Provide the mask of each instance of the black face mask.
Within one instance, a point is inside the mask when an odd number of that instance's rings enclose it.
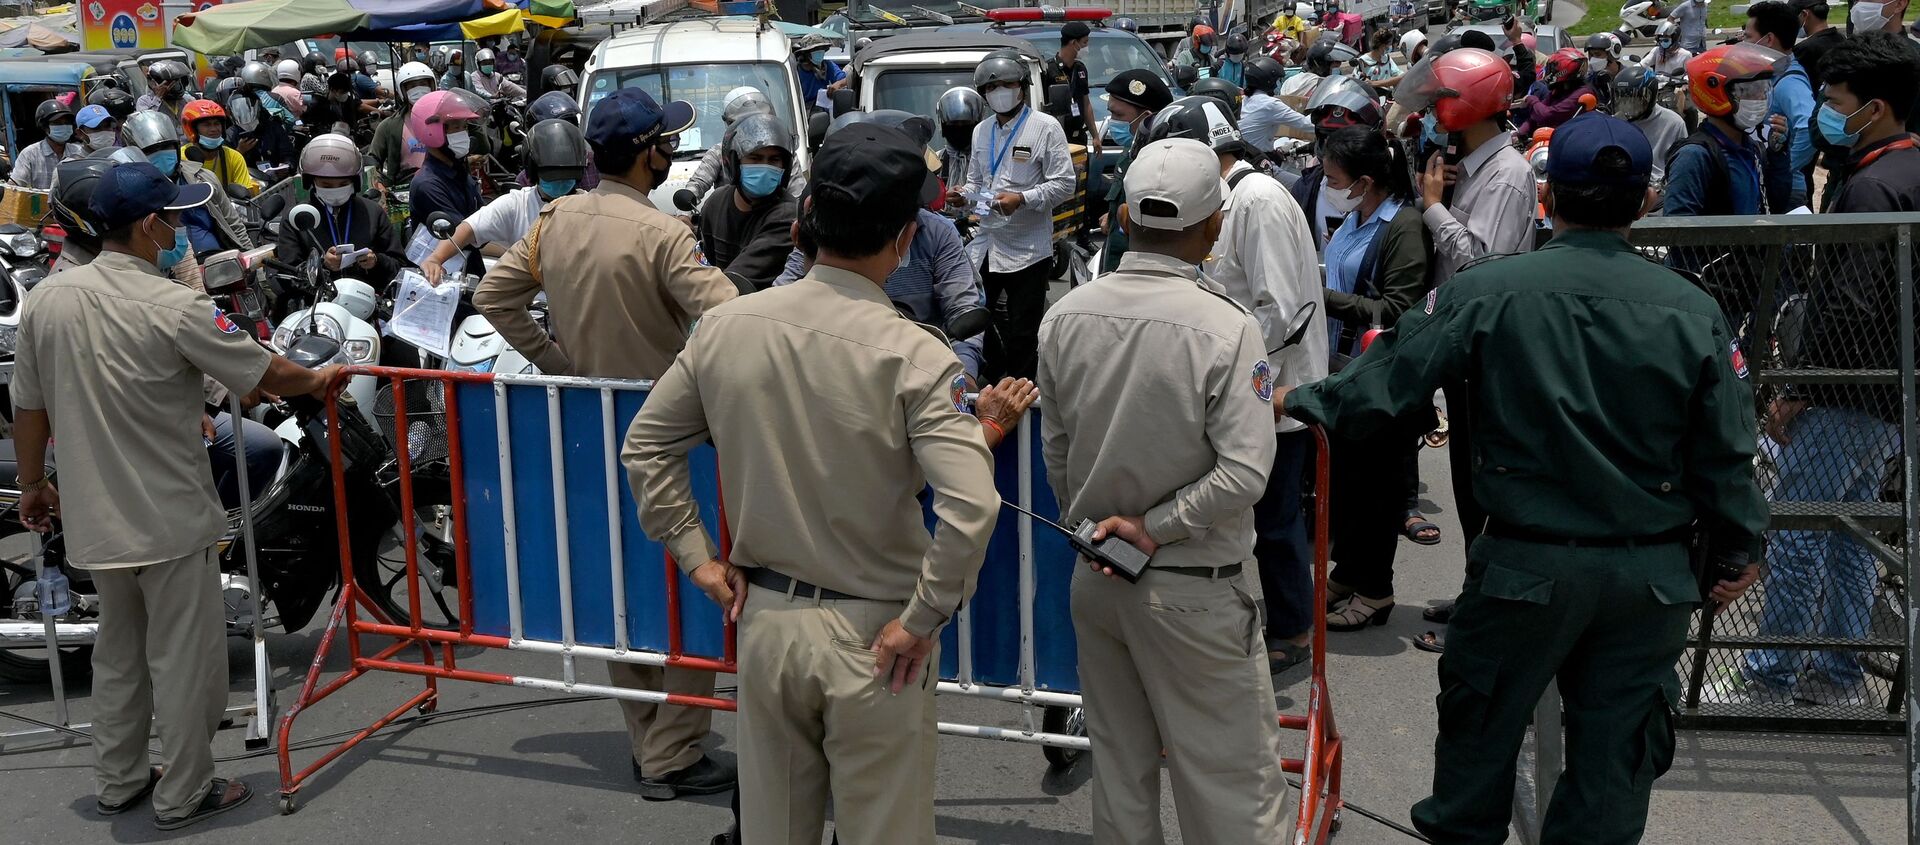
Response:
[[[670,174],[672,163],[672,153],[663,146],[655,145],[649,149],[646,159],[652,185],[656,187],[664,183]],[[655,152],[659,153],[662,158],[666,159],[667,164],[663,167],[657,169],[652,166],[653,158]]]

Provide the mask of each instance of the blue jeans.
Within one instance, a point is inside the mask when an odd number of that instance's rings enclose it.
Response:
[[[1316,610],[1313,600],[1312,550],[1308,535],[1302,495],[1303,473],[1314,464],[1317,452],[1311,428],[1276,434],[1277,450],[1266,491],[1253,510],[1256,533],[1254,552],[1266,608],[1266,633],[1270,641],[1293,638],[1311,629]]]
[[[1843,531],[1773,531],[1759,633],[1764,636],[1805,636],[1857,640],[1869,637],[1873,595],[1878,578],[1876,563],[1866,548]],[[1890,462],[1900,451],[1897,426],[1862,411],[1843,407],[1811,407],[1802,412],[1789,427],[1790,441],[1779,454],[1779,481],[1772,497],[1778,501],[1864,502],[1878,499]],[[1754,650],[1745,658],[1748,677],[1777,690],[1792,690],[1803,667],[1837,689],[1851,689],[1863,683],[1863,673],[1852,651]]]
[[[250,496],[257,498],[274,478],[283,459],[284,443],[273,430],[250,419],[242,419],[241,433],[244,438]],[[231,510],[239,507],[239,493],[231,414],[224,412],[214,417],[215,435],[209,449],[216,489],[224,508]]]

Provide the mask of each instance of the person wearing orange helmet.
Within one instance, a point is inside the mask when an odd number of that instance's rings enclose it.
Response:
[[[1515,134],[1516,138],[1529,139],[1535,129],[1558,127],[1583,111],[1595,109],[1601,98],[1588,83],[1588,55],[1579,48],[1567,47],[1550,56],[1540,69],[1542,80],[1547,86],[1547,97],[1527,96],[1517,113],[1524,115]],[[1592,97],[1595,105],[1584,105],[1581,97]]]
[[[217,101],[203,99],[188,102],[182,110],[181,127],[185,142],[180,151],[181,157],[198,163],[225,185],[239,186],[250,195],[259,194],[261,187],[254,178],[242,153],[226,144],[226,134],[229,124],[229,114]]]
[[[1181,48],[1173,57],[1172,65],[1179,67],[1192,68],[1202,77],[1210,76],[1214,55],[1216,38],[1214,28],[1204,24],[1197,24],[1193,27],[1190,37],[1185,40]]]
[[[1690,99],[1704,120],[1695,132],[1671,149],[1664,177],[1663,214],[1667,216],[1740,215],[1760,214],[1765,207],[1762,174],[1765,169],[1766,149],[1748,134],[1768,118],[1774,63],[1784,57],[1783,53],[1749,42],[1713,47],[1686,63]]]
[[[1411,111],[1432,111],[1439,129],[1448,134],[1450,152],[1430,158],[1420,176],[1417,202],[1433,236],[1436,253],[1435,282],[1442,283],[1467,262],[1492,255],[1526,251],[1532,247],[1537,191],[1531,167],[1512,145],[1502,123],[1511,101],[1514,77],[1499,55],[1484,49],[1462,47],[1434,57],[1411,69],[1395,91],[1401,105]]]

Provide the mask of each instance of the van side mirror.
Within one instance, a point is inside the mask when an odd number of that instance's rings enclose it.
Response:
[[[809,149],[818,149],[824,141],[831,123],[831,119],[825,112],[814,112],[809,116],[808,131],[808,139]]]
[[[1044,109],[1047,113],[1058,116],[1070,115],[1072,108],[1071,88],[1065,84],[1050,85],[1046,90]]]
[[[834,117],[858,110],[858,93],[849,87],[833,91],[830,95],[831,111]]]

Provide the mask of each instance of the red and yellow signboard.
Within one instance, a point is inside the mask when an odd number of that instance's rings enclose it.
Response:
[[[201,11],[220,4],[221,0],[194,0],[190,3],[163,8],[160,0],[80,0],[75,9],[81,33],[82,51],[98,51],[112,49],[158,49],[166,46],[173,13],[186,10],[181,5],[190,5],[193,11]]]

